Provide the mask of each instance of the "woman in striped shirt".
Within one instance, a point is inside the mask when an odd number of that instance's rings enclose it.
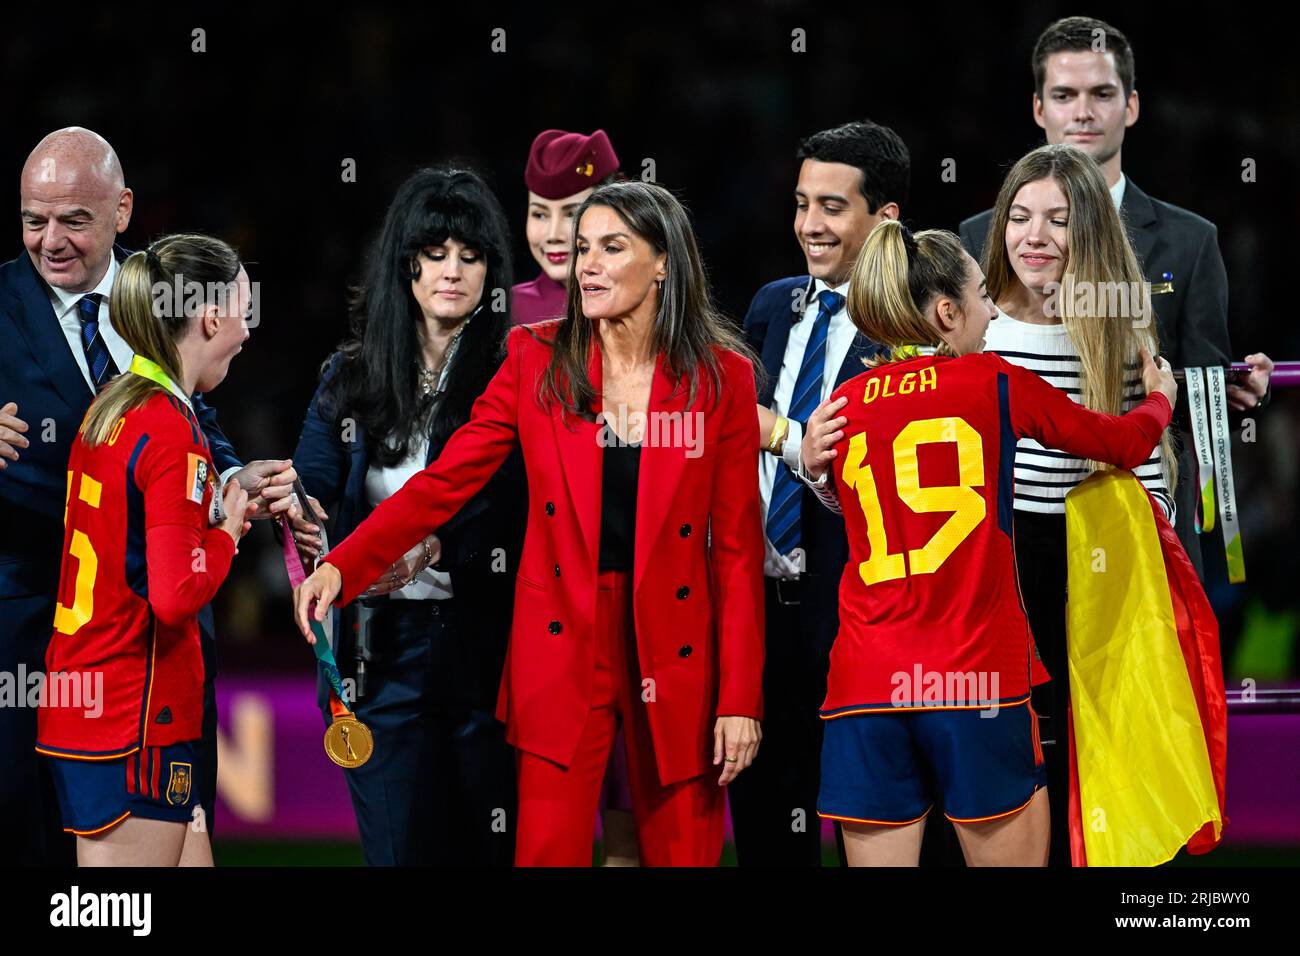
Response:
[[[1018,319],[1002,311],[987,332],[985,350],[995,352],[1013,364],[1028,368],[1082,405],[1082,364],[1063,323],[1047,325]],[[1018,441],[1015,469],[1015,510],[1041,515],[1063,515],[1065,495],[1092,472],[1089,463],[1066,452],[1044,448],[1031,438]],[[1170,520],[1174,520],[1174,505],[1161,458],[1161,449],[1159,445],[1151,456],[1133,472],[1160,505]],[[1122,412],[1140,403],[1145,397],[1138,363],[1135,359],[1125,368]]]
[[[1049,144],[1025,155],[1006,176],[994,208],[983,265],[990,294],[1001,314],[988,328],[985,349],[1032,370],[1091,410],[1118,415],[1141,403],[1144,393],[1137,355],[1143,346],[1155,354],[1159,347],[1149,291],[1102,174],[1093,159],[1074,146]],[[1065,625],[1066,567],[1064,504],[1066,493],[1102,466],[1024,438],[1018,444],[1015,462],[1014,538],[1023,599],[1038,650],[1053,680],[1035,690],[1034,708],[1039,712],[1050,792],[1068,793],[1068,750],[1065,719],[1069,696]],[[1176,465],[1168,431],[1153,455],[1133,471],[1172,519]],[[1067,800],[1053,801],[1051,865],[1069,865]]]

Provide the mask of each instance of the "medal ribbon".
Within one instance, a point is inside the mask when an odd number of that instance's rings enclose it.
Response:
[[[344,694],[339,671],[333,655],[330,636],[322,622],[316,621],[309,608],[309,623],[316,640],[312,646],[317,660],[318,672],[324,676],[330,687],[330,709],[332,717],[336,718],[352,713],[344,702]],[[284,561],[291,585],[296,588],[306,580],[307,574],[303,566],[294,540],[292,528],[286,514],[280,517],[283,534],[283,549]],[[298,496],[301,506],[305,509],[310,507],[305,491],[299,480],[295,485],[295,492]],[[322,545],[328,546],[322,530]]]
[[[1208,382],[1207,393],[1214,466],[1217,478],[1217,501],[1229,580],[1233,584],[1245,581],[1244,558],[1235,494],[1232,467],[1225,373],[1221,367],[1211,367],[1206,370]]]
[[[135,354],[128,369],[130,373],[146,378],[160,385],[184,401],[186,405],[190,406],[190,399],[184,392],[167,374],[158,364],[140,354]]]
[[[1195,457],[1196,479],[1199,483],[1200,497],[1194,518],[1195,528],[1198,534],[1210,531],[1214,528],[1216,502],[1214,476],[1215,469],[1205,393],[1205,369],[1195,367],[1184,370]]]

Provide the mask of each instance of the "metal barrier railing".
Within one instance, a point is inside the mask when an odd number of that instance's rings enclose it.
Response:
[[[1233,690],[1226,694],[1229,715],[1257,714],[1300,714],[1300,688],[1277,688],[1273,689]]]

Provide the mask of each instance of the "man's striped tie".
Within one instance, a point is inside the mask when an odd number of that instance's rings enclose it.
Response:
[[[95,293],[84,295],[77,303],[78,316],[81,324],[81,339],[94,388],[97,393],[103,385],[119,374],[119,370],[115,364],[99,328],[99,312],[100,296]]]
[[[798,422],[805,428],[809,417],[820,403],[824,371],[829,320],[844,305],[845,296],[828,289],[818,293],[820,308],[813,325],[793,391],[793,398],[785,417]],[[778,464],[767,518],[766,533],[779,554],[786,555],[798,547],[801,539],[800,509],[802,496],[802,485],[783,464]]]

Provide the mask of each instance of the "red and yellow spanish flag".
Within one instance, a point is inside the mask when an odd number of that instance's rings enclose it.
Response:
[[[1069,594],[1067,621],[1070,692],[1070,835],[1074,866],[1154,866],[1171,860],[1185,844],[1192,853],[1204,853],[1218,845],[1225,823],[1226,707],[1216,619],[1191,563],[1161,509],[1131,472],[1111,471],[1092,476],[1067,495],[1066,514]]]

